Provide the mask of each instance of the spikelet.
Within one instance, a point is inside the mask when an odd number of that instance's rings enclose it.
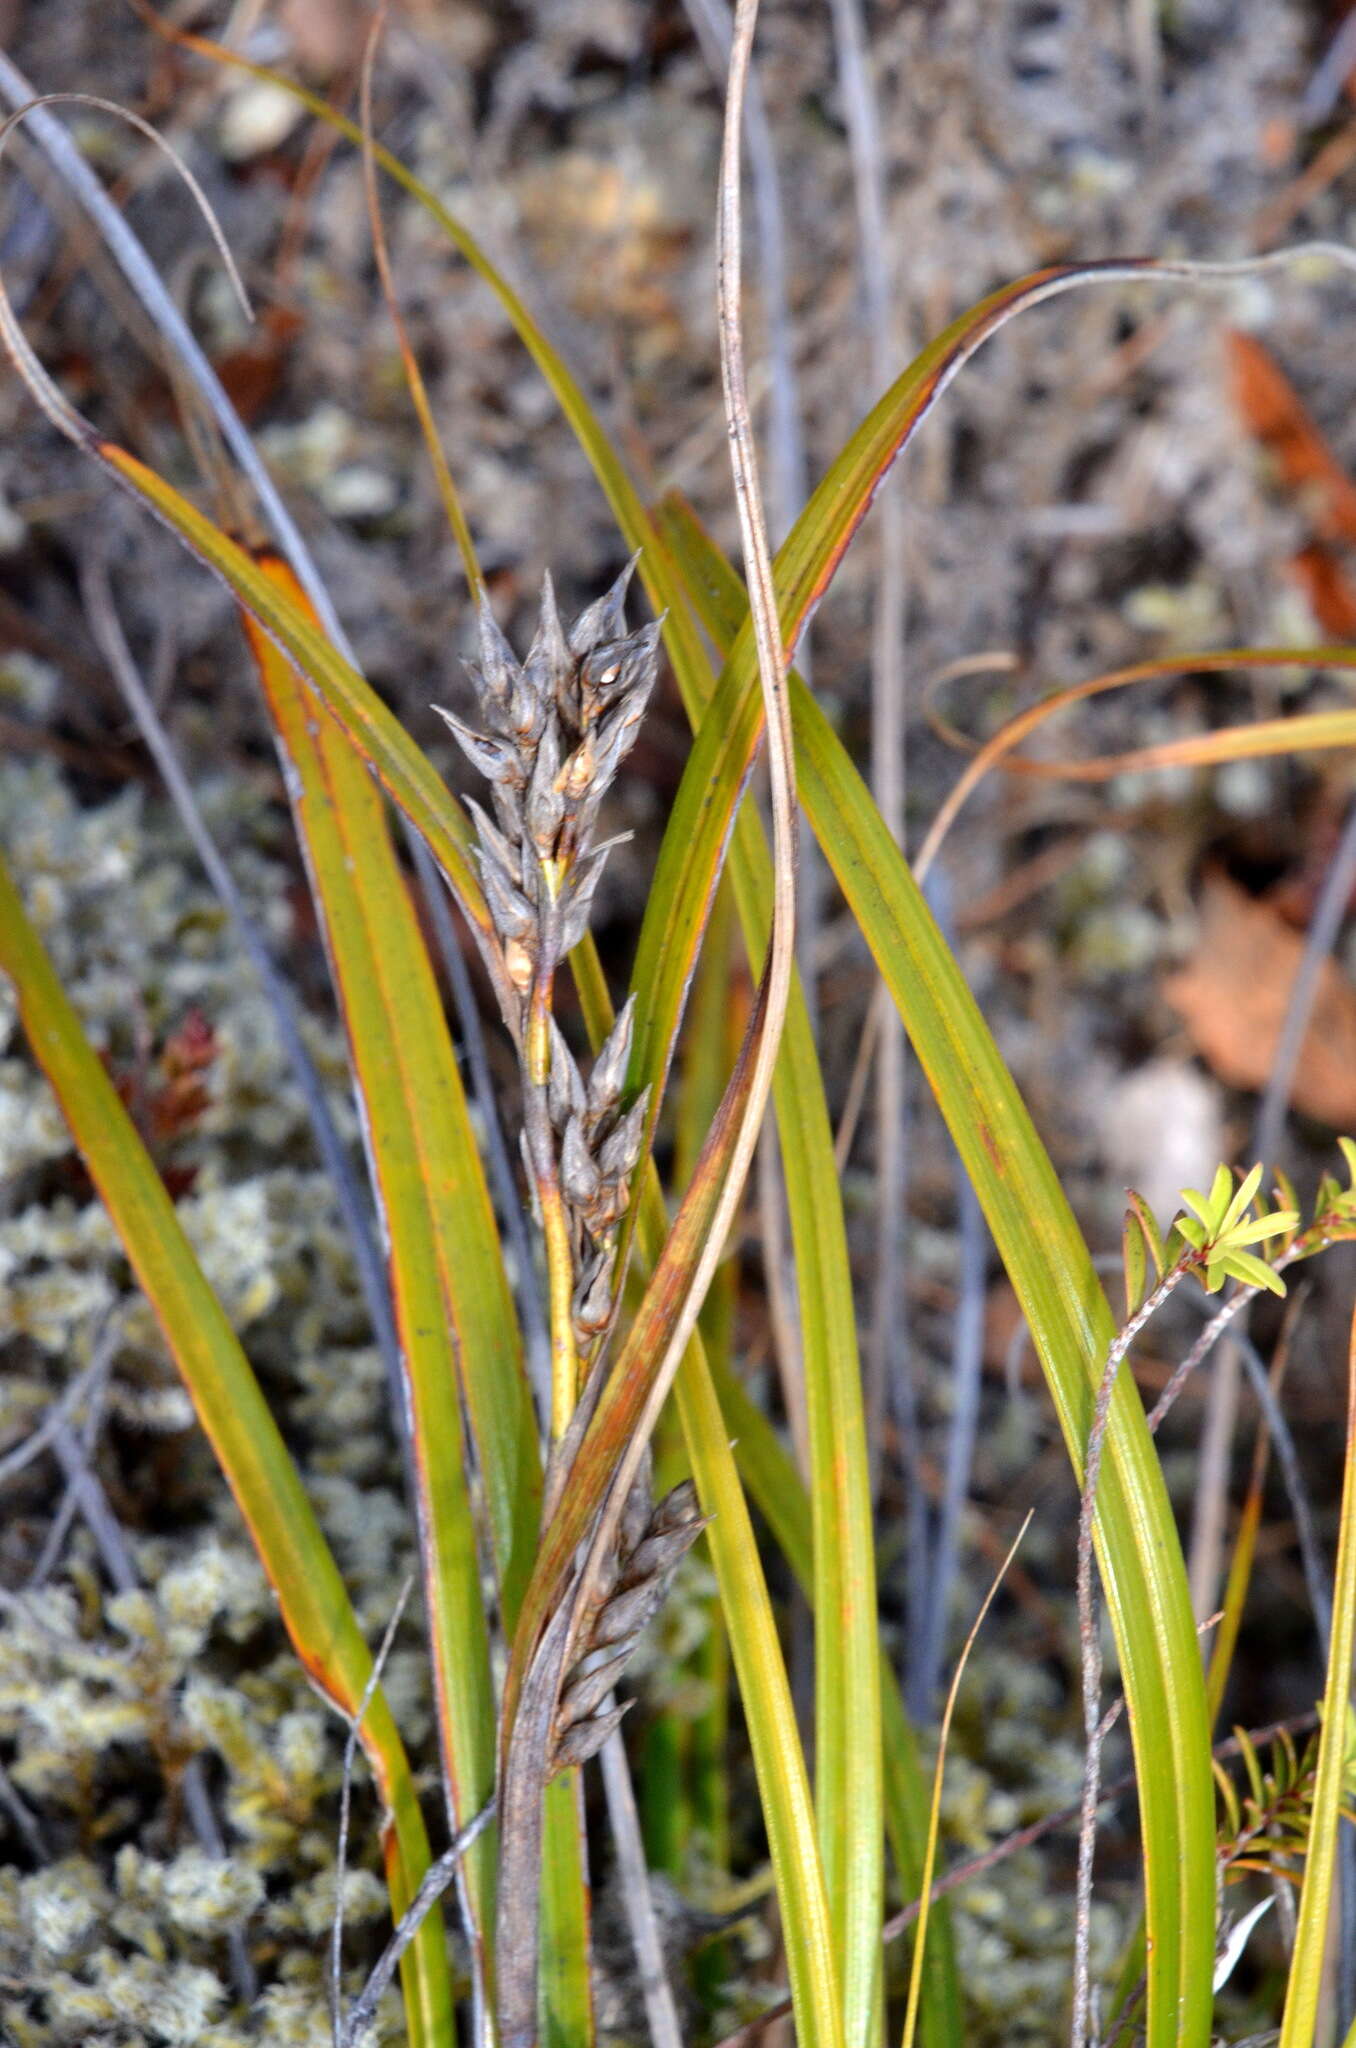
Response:
[[[710,1519],[701,1514],[692,1481],[684,1481],[650,1510],[648,1474],[633,1487],[619,1526],[616,1552],[597,1589],[583,1649],[563,1684],[554,1724],[550,1766],[552,1774],[594,1756],[623,1717],[625,1705],[607,1708],[604,1704],[638,1644],[642,1632],[662,1605],[676,1568]]]
[[[468,665],[481,720],[478,730],[447,710],[439,710],[472,765],[488,780],[495,815],[469,800],[477,837],[475,855],[509,984],[520,1009],[509,1021],[521,1032],[534,982],[551,974],[583,936],[611,842],[595,846],[593,832],[602,799],[634,741],[657,671],[658,624],[625,633],[624,607],[634,559],[605,595],[585,610],[567,636],[548,576],[544,584],[537,637],[519,665],[485,604],[481,606],[479,660]],[[644,1136],[648,1091],[623,1107],[634,1004],[627,1002],[585,1082],[561,1033],[551,1019],[547,1104],[572,1238],[574,1335],[584,1353],[607,1331],[615,1305],[616,1228],[625,1212]]]
[[[510,981],[524,1004],[535,974],[552,971],[582,937],[608,848],[593,847],[593,831],[601,801],[634,741],[657,674],[658,623],[624,634],[624,603],[634,559],[605,596],[584,612],[566,638],[549,576],[544,583],[537,636],[520,666],[485,604],[481,604],[479,660],[467,666],[478,700],[480,727],[473,727],[448,710],[436,707],[471,764],[489,782],[497,823],[476,805],[477,856],[492,921],[504,951]]]

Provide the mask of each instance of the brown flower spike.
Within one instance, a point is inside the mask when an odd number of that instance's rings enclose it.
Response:
[[[495,819],[472,803],[478,836],[477,860],[511,984],[521,1000],[520,1014],[508,1020],[515,1033],[526,1031],[534,982],[551,973],[582,937],[609,846],[593,847],[592,834],[601,800],[635,739],[657,672],[658,623],[624,634],[624,605],[634,559],[606,594],[583,612],[568,635],[561,624],[549,575],[544,582],[538,631],[525,661],[519,666],[485,603],[480,608],[480,656],[467,668],[477,694],[483,730],[475,730],[447,710],[437,707],[472,764],[490,782]]]
[[[479,729],[442,710],[464,753],[490,783],[494,816],[472,801],[479,865],[509,990],[506,1019],[519,1050],[524,1086],[523,1156],[546,1247],[553,1343],[552,1435],[559,1438],[614,1319],[618,1233],[644,1136],[648,1091],[624,1103],[635,1003],[625,1004],[585,1079],[551,1012],[555,969],[583,936],[609,843],[593,843],[600,802],[632,745],[655,681],[659,626],[624,632],[624,602],[635,562],[565,633],[547,577],[536,638],[524,662],[518,664],[485,605],[481,607],[479,661],[468,666],[479,704]],[[609,1703],[613,1685],[664,1597],[675,1568],[705,1525],[690,1483],[653,1505],[647,1460],[624,1509],[614,1551],[587,1613],[551,1725],[546,1768],[552,1772],[583,1761],[600,1747],[625,1711]]]

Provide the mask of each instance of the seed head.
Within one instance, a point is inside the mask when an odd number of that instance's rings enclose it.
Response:
[[[490,785],[496,823],[473,805],[485,893],[513,988],[525,995],[538,969],[552,970],[584,935],[607,848],[593,848],[591,836],[602,799],[632,745],[656,677],[659,628],[653,624],[625,634],[624,607],[634,559],[606,594],[585,610],[568,634],[562,624],[549,575],[544,582],[537,633],[525,660],[519,665],[485,602],[480,609],[478,659],[466,665],[480,711],[477,727],[439,709],[464,754]]]

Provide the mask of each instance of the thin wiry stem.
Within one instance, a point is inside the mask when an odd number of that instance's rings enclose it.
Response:
[[[89,1364],[73,1378],[57,1399],[51,1404],[38,1426],[20,1443],[0,1460],[0,1486],[4,1485],[52,1445],[62,1429],[70,1420],[83,1401],[96,1390],[107,1371],[120,1336],[118,1331],[111,1341],[98,1345]]]
[[[1290,1507],[1322,1657],[1327,1662],[1332,1612],[1329,1578],[1324,1569],[1312,1503],[1303,1477],[1294,1436],[1255,1345],[1243,1334],[1237,1339],[1243,1364],[1275,1448]]]
[[[808,468],[800,387],[795,358],[795,325],[790,303],[786,228],[774,138],[756,68],[751,63],[745,105],[745,132],[760,278],[760,296],[767,355],[767,510],[770,533],[778,546],[786,537],[807,500]],[[814,840],[802,849],[798,884],[797,955],[811,1036],[819,1040],[819,979],[817,960],[827,868]],[[729,62],[733,20],[727,0],[685,0],[686,9],[710,68],[723,81]],[[812,663],[808,631],[797,652],[802,680],[811,681]]]
[[[492,1797],[459,1833],[445,1852],[430,1865],[411,1903],[352,2008],[340,2039],[339,2048],[357,2048],[372,2026],[381,2000],[393,1979],[401,1959],[429,1912],[454,1881],[464,1856],[496,1814],[496,1800]]]
[[[921,1632],[929,1582],[927,1517],[921,1481],[917,1382],[908,1334],[904,1268],[907,1185],[907,1060],[902,1024],[892,1004],[881,1011],[876,1057],[876,1245],[865,1393],[868,1451],[873,1497],[879,1489],[884,1415],[887,1398],[897,1406],[903,1441],[907,1495],[906,1560],[910,1617]],[[859,0],[832,0],[831,15],[852,170],[863,313],[873,389],[886,389],[896,360],[883,155],[878,108]],[[872,792],[883,820],[898,844],[904,844],[906,772],[904,506],[897,477],[883,486],[877,506],[878,568],[873,605],[870,768]]]
[[[1112,1342],[1097,1391],[1085,1455],[1078,1524],[1076,1573],[1085,1747],[1075,1914],[1075,1942],[1071,2048],[1086,2048],[1090,2011],[1089,1957],[1093,1868],[1103,1735],[1100,1702],[1102,1662],[1093,1577],[1093,1534],[1095,1502],[1117,1373],[1137,1335],[1190,1270],[1185,1259],[1171,1268]]]
[[[616,1850],[621,1901],[633,1943],[640,1986],[653,2048],[683,2048],[682,2032],[658,1932],[646,1858],[624,1741],[619,1729],[611,1734],[599,1753],[609,1820]]]
[[[97,1474],[90,1468],[87,1445],[64,1420],[53,1437],[53,1447],[67,1483],[66,1497],[90,1531],[111,1584],[122,1593],[139,1589],[142,1583],[121,1528]],[[179,1784],[189,1823],[203,1851],[217,1861],[225,1858],[226,1850],[201,1759],[195,1756],[185,1766]],[[252,2004],[257,1992],[257,1980],[241,1929],[231,1929],[228,1942],[233,1982],[243,2004]]]
[[[350,1717],[343,1759],[340,1809],[335,1868],[335,1895],[330,1944],[329,1994],[333,2048],[340,2048],[342,2029],[342,1979],[343,1901],[350,1825],[352,1781],[362,1724],[376,1693],[415,1582],[412,1574],[403,1583],[354,1714]]]
[[[31,1591],[47,1585],[60,1560],[66,1541],[78,1515],[84,1514],[99,1541],[98,1526],[104,1519],[108,1504],[89,1467],[103,1422],[106,1386],[99,1380],[92,1384],[87,1411],[78,1433],[63,1422],[53,1437],[53,1447],[67,1483],[43,1545],[26,1583]]]
[[[1229,1474],[1238,1415],[1239,1363],[1236,1346],[1226,1340],[1219,1349],[1206,1393],[1197,1464],[1191,1525],[1187,1549],[1188,1598],[1197,1619],[1214,1606],[1223,1565]]]
[[[807,462],[794,343],[794,324],[790,308],[786,227],[775,148],[765,100],[755,68],[750,69],[745,112],[745,126],[767,351],[768,421],[767,499],[770,531],[780,545],[806,500]],[[685,0],[685,7],[709,67],[723,81],[729,64],[733,27],[727,0]]]
[[[1254,1285],[1243,1285],[1217,1310],[1168,1380],[1148,1418],[1148,1427],[1151,1434],[1156,1434],[1192,1373],[1201,1364],[1238,1316],[1264,1290]],[[1305,1254],[1296,1245],[1272,1263],[1278,1273]]]
[[[786,652],[781,637],[748,400],[742,330],[740,187],[740,144],[743,105],[757,15],[757,0],[740,0],[736,9],[727,94],[717,221],[718,318],[723,382],[735,493],[765,709],[773,822],[774,892],[773,925],[767,963],[767,1014],[756,1056],[750,1094],[726,1182],[699,1269],[714,1271],[748,1171],[757,1130],[766,1106],[791,985],[795,935],[797,832],[792,741],[786,682]],[[698,1290],[694,1286],[687,1307],[693,1321]]]

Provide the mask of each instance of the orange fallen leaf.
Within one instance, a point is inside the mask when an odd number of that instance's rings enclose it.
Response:
[[[1356,541],[1356,489],[1330,451],[1290,381],[1261,343],[1246,333],[1235,331],[1228,336],[1231,389],[1234,402],[1252,434],[1268,449],[1286,486],[1304,496],[1317,537],[1331,541]]]
[[[1274,1063],[1287,1006],[1300,965],[1305,940],[1270,901],[1253,898],[1218,871],[1207,877],[1200,905],[1200,932],[1195,952],[1185,966],[1165,979],[1161,989],[1166,1000],[1181,1016],[1195,1046],[1219,1077],[1233,1087],[1255,1091],[1264,1087]],[[1309,1027],[1300,1054],[1290,1098],[1296,1110],[1341,1131],[1356,1127],[1356,991],[1330,957],[1323,963]]]
[[[1356,592],[1332,550],[1315,541],[1298,551],[1288,565],[1290,575],[1302,592],[1311,612],[1324,633],[1343,640],[1356,639]]]

